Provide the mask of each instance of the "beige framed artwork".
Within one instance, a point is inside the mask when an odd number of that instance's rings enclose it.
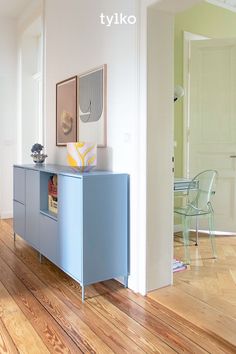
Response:
[[[75,76],[60,82],[56,84],[56,146],[65,146],[69,142],[77,142],[77,76]]]
[[[106,64],[78,76],[78,111],[77,134],[78,141],[94,142],[99,147],[106,147],[107,143],[107,131],[106,127],[107,115],[106,101],[107,89],[107,68]]]

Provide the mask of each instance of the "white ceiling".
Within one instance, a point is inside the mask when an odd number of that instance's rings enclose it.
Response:
[[[232,11],[236,12],[236,0],[207,0],[207,2],[211,3],[218,6],[228,9]]]
[[[9,17],[14,18],[18,17],[25,7],[29,4],[31,0],[0,0],[0,16],[3,17]]]

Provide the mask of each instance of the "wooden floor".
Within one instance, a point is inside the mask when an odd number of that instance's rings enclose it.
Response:
[[[0,226],[0,353],[28,353],[32,354],[43,353],[130,353],[235,353],[235,349],[230,340],[225,340],[219,335],[207,330],[200,324],[186,319],[160,302],[134,294],[132,291],[125,289],[115,281],[109,281],[88,288],[86,292],[87,299],[85,303],[81,304],[81,290],[78,284],[46,260],[40,265],[37,253],[29,247],[18,237],[14,245],[11,224],[1,221]]]
[[[173,311],[178,315],[195,324],[207,332],[221,337],[235,346],[234,352],[236,353],[236,237],[217,237],[216,239],[218,258],[213,260],[212,256],[209,238],[205,235],[201,235],[198,248],[191,241],[191,264],[188,270],[174,274],[174,286],[149,293],[149,297]],[[184,254],[182,239],[175,237],[175,245],[174,250],[175,258],[181,259]],[[194,239],[194,233],[191,238]]]

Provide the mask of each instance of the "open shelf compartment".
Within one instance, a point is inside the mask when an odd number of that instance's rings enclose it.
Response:
[[[57,220],[57,213],[55,213],[49,210],[48,193],[48,185],[49,181],[52,176],[57,176],[57,175],[52,173],[46,172],[40,172],[40,213],[51,218],[55,220]]]

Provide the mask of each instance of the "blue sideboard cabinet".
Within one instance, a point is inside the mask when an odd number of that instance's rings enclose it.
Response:
[[[126,287],[129,270],[129,178],[128,174],[122,174],[105,171],[95,171],[80,173],[70,168],[56,165],[14,165],[14,199],[13,203],[14,217],[14,238],[17,233],[28,243],[43,255],[81,284],[82,290],[82,298],[84,302],[85,292],[85,286],[98,282],[119,277],[124,277],[124,282]],[[58,213],[54,214],[48,210],[48,184],[49,178],[54,175],[58,175]]]

